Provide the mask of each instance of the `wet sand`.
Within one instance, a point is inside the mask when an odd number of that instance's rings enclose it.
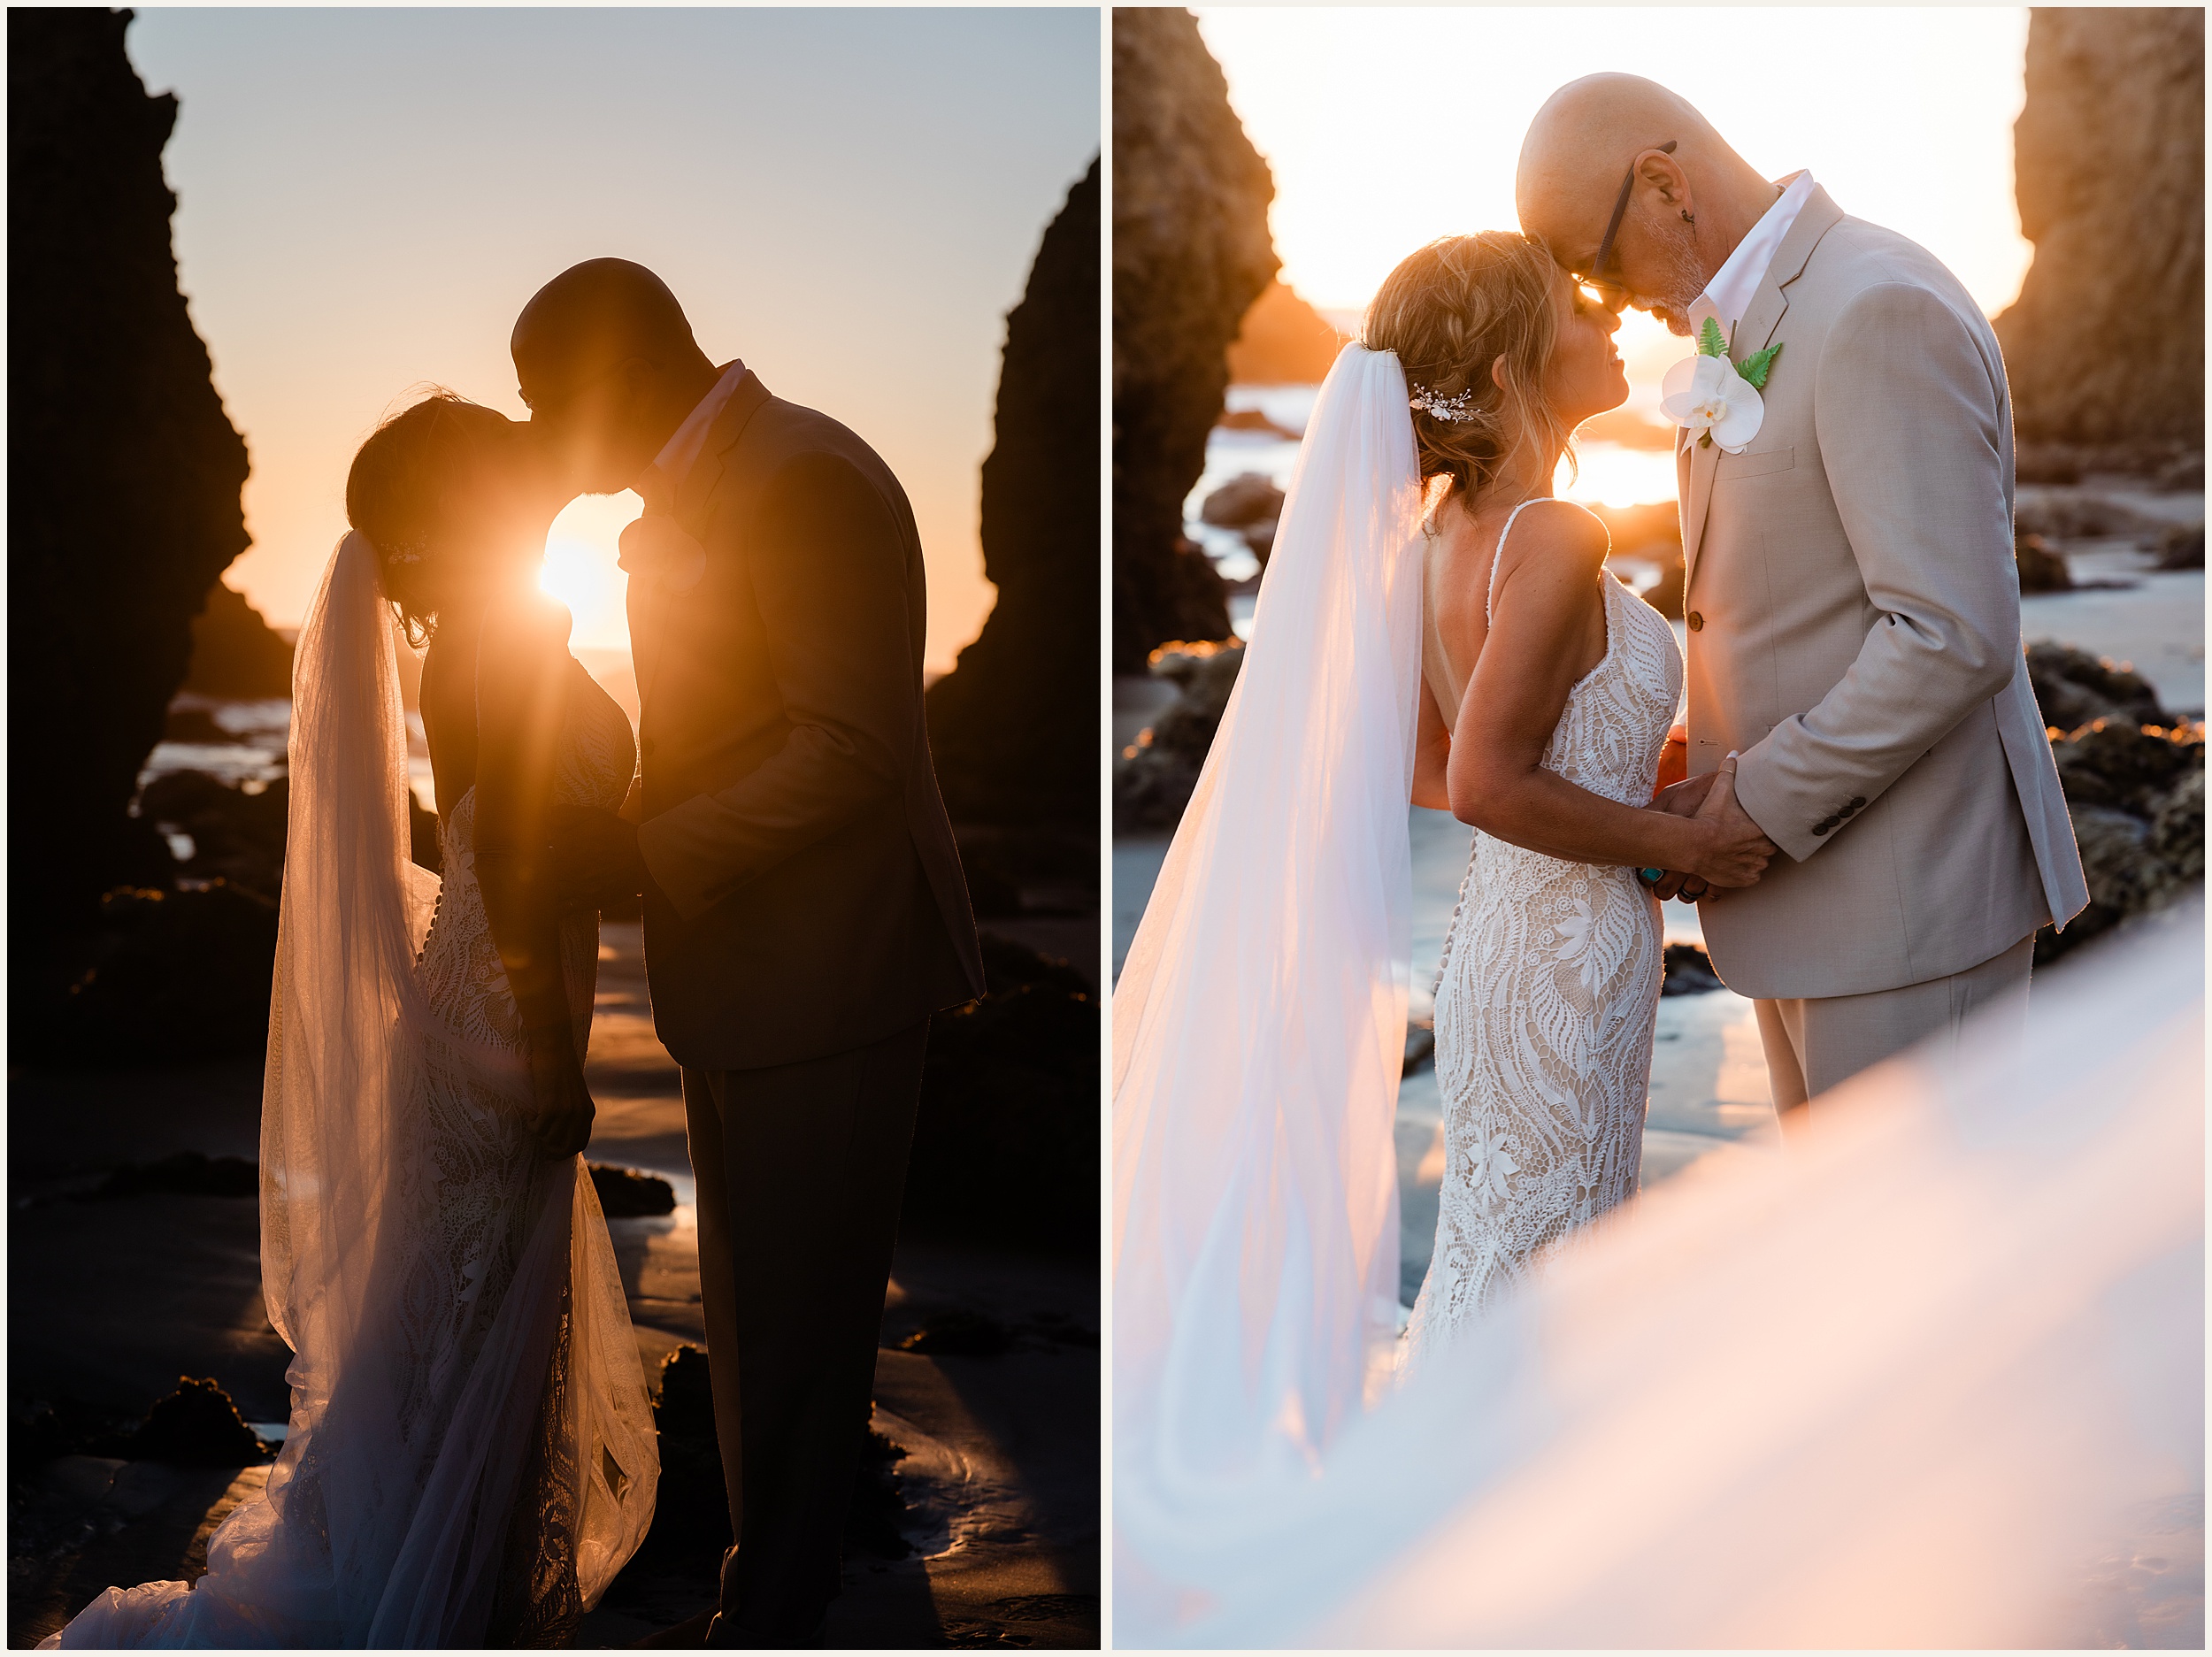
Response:
[[[878,1360],[878,1428],[910,1452],[895,1472],[913,1558],[849,1560],[826,1637],[830,1646],[887,1648],[1001,1644],[1064,1648],[1097,1643],[1100,1537],[1098,1302],[1094,1267],[907,1239],[898,1248]],[[252,1423],[284,1421],[288,1350],[268,1327],[260,1295],[257,1219],[252,1201],[180,1195],[81,1201],[113,1167],[180,1151],[257,1156],[261,1065],[253,1062],[140,1072],[11,1074],[11,1398],[70,1400],[137,1414],[187,1375],[216,1378]],[[262,1469],[187,1469],[75,1455],[53,1463],[11,1500],[11,1645],[33,1645],[104,1586],[197,1574],[212,1523],[265,1474]],[[691,1191],[675,1068],[649,1030],[637,927],[608,926],[588,1073],[601,1109],[588,1157],[664,1174],[680,1198],[674,1216],[610,1223],[649,1375],[680,1342],[703,1344]],[[584,1627],[580,1645],[629,1645],[664,1633],[712,1605],[711,1571],[644,1573],[620,1577]],[[1010,1350],[987,1357],[902,1352],[897,1344],[945,1312],[979,1313],[1018,1332]]]

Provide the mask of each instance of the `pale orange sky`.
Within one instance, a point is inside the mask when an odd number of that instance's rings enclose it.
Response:
[[[1992,314],[2016,296],[2033,249],[2020,235],[2013,196],[2011,126],[2021,108],[2027,12],[2016,8],[1274,7],[1198,7],[1203,37],[1225,71],[1233,107],[1275,175],[1271,219],[1284,279],[1317,306],[1357,311],[1402,256],[1436,236],[1517,226],[1512,184],[1519,142],[1530,119],[1551,91],[1584,73],[1622,70],[1659,81],[1694,103],[1751,164],[1773,176],[1808,167],[1844,210],[1909,235],[1940,257]],[[1636,406],[1655,408],[1659,376],[1690,348],[1648,318],[1631,312],[1620,336]]]
[[[776,394],[828,411],[879,449],[911,495],[929,565],[928,664],[941,671],[979,628],[994,596],[980,571],[978,466],[988,450],[1005,312],[1018,302],[1041,234],[1100,145],[1098,16],[1079,9],[153,9],[139,10],[127,44],[150,91],[176,90],[182,106],[166,155],[180,284],[253,464],[243,502],[253,544],[225,577],[279,625],[298,622],[343,523],[343,484],[353,449],[380,418],[433,381],[522,418],[506,345],[513,318],[537,287],[577,260],[611,253],[646,263],[671,283],[710,356],[743,357]],[[576,644],[626,647],[614,538],[639,505],[629,494],[580,502],[556,525],[548,584],[577,610]]]

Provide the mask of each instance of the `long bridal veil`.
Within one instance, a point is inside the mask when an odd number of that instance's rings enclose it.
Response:
[[[356,532],[335,549],[296,650],[286,861],[264,1091],[261,1208],[264,1290],[270,1323],[293,1349],[289,1432],[263,1492],[241,1503],[209,1540],[207,1573],[189,1590],[176,1581],[105,1591],[50,1645],[408,1646],[481,1644],[494,1603],[517,1571],[516,1548],[554,1526],[573,1540],[575,1588],[590,1606],[641,1541],[651,1514],[658,1458],[620,1284],[580,1158],[546,1165],[524,1210],[490,1216],[517,1262],[495,1305],[473,1306],[468,1288],[492,1274],[491,1259],[429,1259],[437,1228],[423,1219],[471,1170],[441,1167],[428,1115],[425,1054],[433,1046],[469,1078],[469,1108],[495,1114],[526,1085],[513,1055],[467,1040],[426,1003],[415,968],[442,886],[411,857],[406,739],[393,626],[371,543]],[[510,1516],[531,1481],[549,1485],[566,1511]],[[549,1404],[549,1372],[566,1382]]]
[[[1113,1001],[1114,1492],[1118,1604],[1124,1628],[1175,1626],[1202,1586],[1187,1569],[1214,1530],[1217,1500],[1237,1505],[1255,1479],[1313,1464],[1358,1409],[1371,1362],[1395,1335],[1398,1275],[1396,1178],[1392,1132],[1407,1016],[1410,887],[1408,813],[1419,669],[1421,498],[1405,379],[1394,356],[1347,346],[1321,388],[1289,489],[1236,687],[1132,946]]]

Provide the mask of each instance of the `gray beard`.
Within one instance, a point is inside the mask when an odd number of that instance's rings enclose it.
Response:
[[[1651,311],[1675,335],[1687,337],[1693,331],[1687,319],[1690,307],[1704,291],[1708,280],[1696,254],[1692,226],[1677,219],[1669,221],[1655,238],[1663,249],[1663,272],[1655,292],[1648,295]]]

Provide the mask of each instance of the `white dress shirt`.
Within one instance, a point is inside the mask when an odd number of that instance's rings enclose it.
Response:
[[[672,511],[678,493],[700,456],[711,426],[749,372],[741,360],[735,360],[727,368],[710,392],[699,402],[634,486],[649,511]]]
[[[1816,187],[1809,170],[1797,172],[1778,199],[1739,244],[1686,313],[1694,337],[1708,317],[1717,318],[1724,334],[1730,336],[1756,292],[1788,232]]]

